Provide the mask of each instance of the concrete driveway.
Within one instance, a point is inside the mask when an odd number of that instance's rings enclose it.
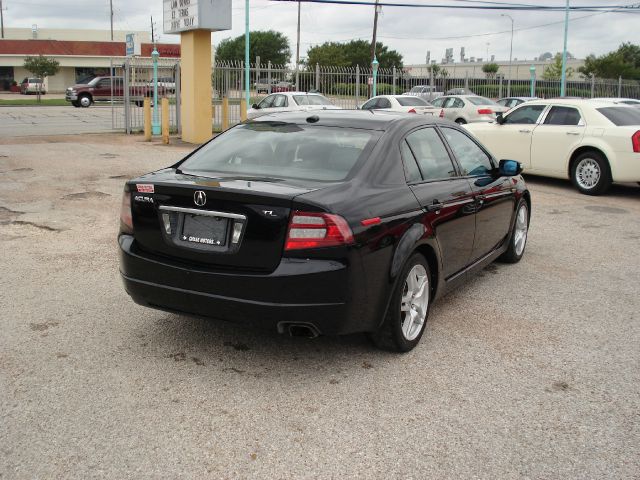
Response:
[[[249,330],[232,324],[189,318],[139,307],[129,300],[119,279],[116,238],[123,179],[176,162],[189,148],[144,144],[139,137],[110,136],[8,139],[2,134],[0,152],[0,478],[232,478],[517,479],[638,478],[640,470],[640,307],[639,286],[640,188],[616,186],[607,197],[580,196],[567,182],[528,178],[534,202],[529,242],[523,261],[516,265],[493,264],[462,288],[436,303],[421,344],[406,356],[375,351],[363,336],[309,340],[283,337],[269,331]],[[98,108],[77,113],[92,115]]]
[[[110,105],[94,105],[89,108],[75,108],[70,105],[61,107],[51,106],[0,106],[0,138],[40,135],[58,135],[113,132],[112,125],[112,109]]]

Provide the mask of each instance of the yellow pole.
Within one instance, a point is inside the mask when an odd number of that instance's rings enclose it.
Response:
[[[229,101],[228,97],[223,97],[222,102],[222,130],[224,131],[228,129],[229,127]]]
[[[164,97],[161,102],[162,108],[162,140],[164,144],[169,144],[169,102],[168,98]]]
[[[143,101],[144,111],[144,135],[145,141],[151,141],[152,134],[151,116],[151,102],[149,97],[145,97]]]
[[[247,104],[246,99],[242,98],[240,102],[240,117],[243,122],[247,119]]]
[[[212,115],[211,102],[212,94],[211,75],[212,71],[211,56],[211,32],[206,30],[195,30],[181,33],[181,88],[182,98],[181,102],[182,140],[191,143],[203,143],[212,137]]]

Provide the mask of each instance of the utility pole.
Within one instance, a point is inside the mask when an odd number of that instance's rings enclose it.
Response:
[[[110,0],[110,25],[111,37],[111,41],[115,40],[114,39],[113,28],[113,0]],[[0,0],[0,4],[1,6],[1,2]]]
[[[4,39],[4,28],[3,11],[3,7],[2,0],[0,0],[0,26],[1,38]]]
[[[375,5],[374,21],[373,30],[373,35],[370,52],[370,58],[372,64],[375,57],[377,35],[378,10],[379,7],[378,4],[379,0],[376,0]]]
[[[296,90],[300,91],[299,80],[299,64],[300,42],[300,34],[301,12],[301,4],[300,0],[298,0],[298,6],[297,29],[297,36],[296,59]]]
[[[561,86],[560,96],[565,98],[566,92],[566,74],[567,52],[568,31],[569,21],[569,0],[566,0],[565,16],[564,31],[564,44],[562,60]]]
[[[512,64],[513,46],[514,24],[514,20],[510,15],[506,14],[501,14],[501,16],[509,18],[511,22],[511,40],[510,45],[509,68],[509,76],[507,88],[507,97],[511,96],[511,92],[512,70]]]
[[[152,15],[151,18],[151,38],[152,44],[156,45],[155,44],[154,25],[153,19]]]

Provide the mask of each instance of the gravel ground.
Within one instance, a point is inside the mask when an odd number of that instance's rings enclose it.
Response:
[[[383,479],[640,478],[640,318],[638,242],[640,238],[640,187],[617,185],[609,196],[594,198],[580,195],[566,182],[529,178],[534,204],[528,250],[518,265],[493,264],[462,288],[437,302],[420,346],[406,356],[375,351],[362,335],[308,340],[150,310],[132,304],[118,277],[116,234],[123,179],[173,163],[190,148],[144,143],[137,137],[109,136],[0,139],[0,473],[0,479],[55,478],[378,478]]]

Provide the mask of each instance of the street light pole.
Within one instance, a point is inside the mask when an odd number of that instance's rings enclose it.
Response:
[[[300,28],[301,8],[301,4],[300,0],[298,0],[298,5],[297,28],[297,35],[296,58],[296,90],[300,91],[299,80],[299,64],[300,42]]]
[[[569,14],[569,0],[566,0],[565,16],[564,31],[564,44],[562,60],[561,86],[560,96],[565,98],[566,92],[566,77],[567,49],[568,34]]]
[[[3,7],[2,0],[0,0],[0,28],[1,36],[0,38],[4,39],[4,28],[3,11]]]
[[[375,55],[372,64],[373,77],[372,90],[372,97],[375,97],[377,94],[377,75],[379,64]]]
[[[512,70],[512,59],[513,47],[514,25],[514,19],[510,15],[506,14],[501,14],[501,16],[510,18],[511,24],[511,40],[510,45],[509,68],[509,76],[507,88],[507,97],[511,96],[511,92]]]
[[[113,0],[110,0],[110,21],[111,41],[115,40],[114,39],[113,30]],[[1,0],[0,2],[0,11],[1,9]]]
[[[250,83],[250,70],[249,55],[250,51],[249,14],[249,0],[245,0],[245,67],[245,73],[244,77],[245,83],[244,87],[245,89],[245,98],[247,109],[250,105],[250,89],[249,91]]]

